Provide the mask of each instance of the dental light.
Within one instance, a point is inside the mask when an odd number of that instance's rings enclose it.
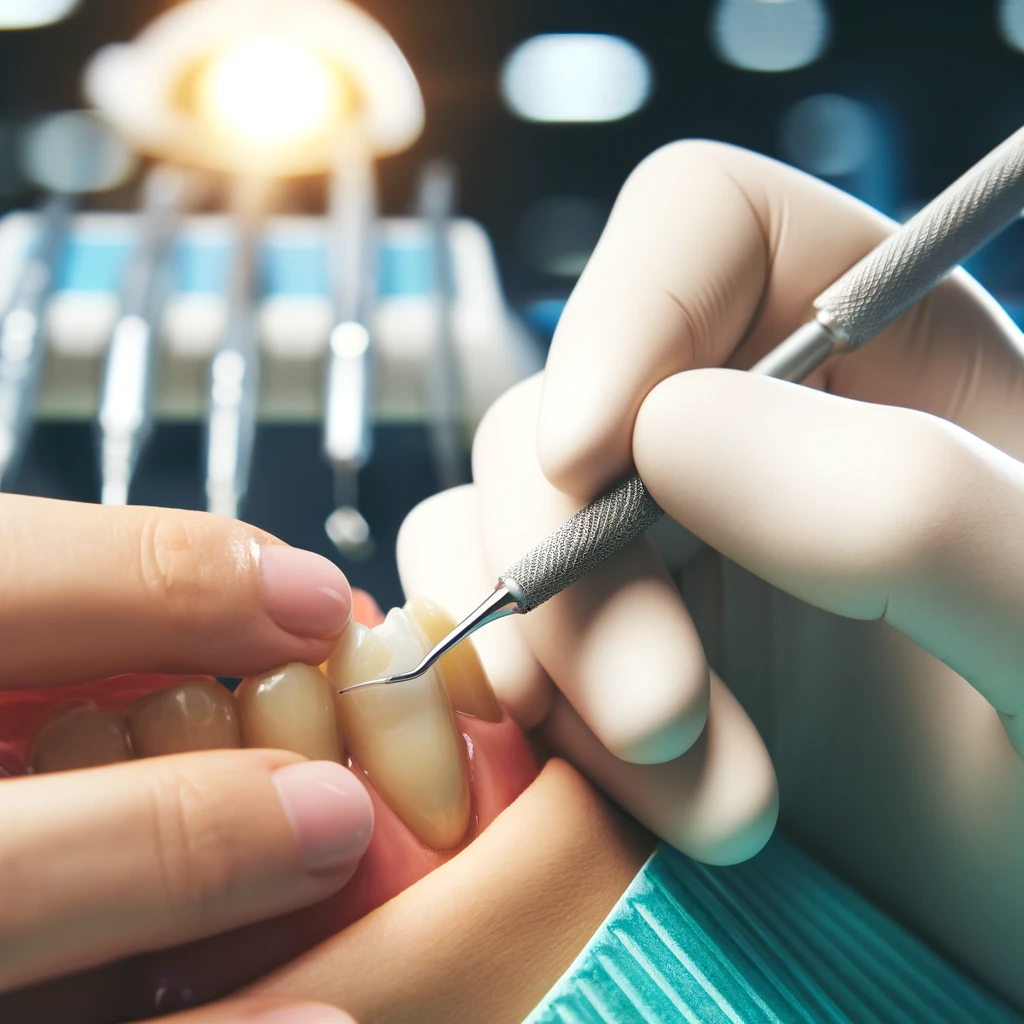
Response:
[[[106,46],[96,53],[85,70],[85,94],[140,150],[151,155],[222,171],[275,177],[325,173],[335,162],[339,132],[348,120],[362,123],[372,155],[378,157],[405,150],[421,134],[424,118],[423,100],[413,72],[393,39],[374,19],[346,0],[188,0],[155,19],[133,42]]]

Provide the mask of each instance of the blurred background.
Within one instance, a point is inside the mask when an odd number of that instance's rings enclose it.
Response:
[[[457,215],[478,222],[490,240],[503,299],[541,358],[563,303],[588,258],[623,180],[645,154],[674,138],[703,137],[736,143],[802,167],[903,220],[1021,123],[1024,112],[1024,0],[639,0],[548,0],[544,3],[465,0],[367,0],[359,5],[391,35],[418,80],[425,109],[424,131],[408,149],[375,161],[379,211],[384,217],[422,216],[423,167],[440,157],[452,168]],[[242,518],[340,561],[354,582],[374,591],[385,606],[401,599],[393,557],[395,531],[409,509],[443,482],[429,428],[412,416],[376,422],[372,455],[359,470],[359,506],[373,533],[376,551],[340,554],[323,528],[337,497],[316,417],[260,419]],[[83,108],[82,73],[93,53],[108,43],[131,40],[175,4],[162,0],[0,0],[0,210],[32,209],[41,199],[40,178],[25,161],[25,133],[51,112]],[[24,456],[4,489],[79,500],[99,500],[96,426],[86,417],[51,413],[36,415]],[[152,439],[142,452],[130,495],[133,502],[203,508],[203,417],[159,418]],[[1018,223],[987,248],[969,267],[1014,316],[1024,315],[1024,235]],[[328,175],[298,174],[276,189],[273,214],[322,216],[328,199]],[[148,154],[134,168],[78,202],[82,210],[135,211]],[[226,208],[225,190],[215,188],[201,200],[199,212]]]

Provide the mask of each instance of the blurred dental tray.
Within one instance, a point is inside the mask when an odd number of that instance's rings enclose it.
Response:
[[[323,217],[282,217],[267,220],[259,260],[258,324],[263,359],[260,413],[262,419],[282,421],[319,420],[323,403],[323,362],[332,321]],[[83,213],[76,217],[46,314],[48,353],[38,411],[39,418],[76,419],[95,416],[104,353],[118,312],[118,295],[124,268],[134,249],[137,221],[132,213]],[[428,417],[424,367],[435,346],[440,304],[434,289],[434,258],[426,225],[415,218],[382,220],[378,226],[378,306],[373,325],[377,367],[376,420],[414,422]],[[172,291],[161,324],[162,356],[157,382],[156,415],[164,419],[200,419],[207,405],[208,360],[217,347],[226,319],[225,294],[233,244],[230,218],[221,215],[186,217],[171,257]],[[454,281],[453,338],[467,426],[472,426],[500,393],[540,367],[541,356],[532,339],[505,305],[489,240],[478,223],[456,218],[449,226],[448,237]],[[34,214],[19,212],[0,218],[0,309],[4,308],[33,235]]]

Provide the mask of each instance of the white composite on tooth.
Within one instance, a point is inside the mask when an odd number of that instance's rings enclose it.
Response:
[[[196,679],[186,681],[136,700],[126,708],[126,719],[136,757],[147,757],[209,749],[235,748],[241,746],[238,712],[232,693],[213,680]]]
[[[132,759],[132,749],[122,715],[118,712],[85,705],[71,708],[57,715],[43,726],[33,743],[28,762],[33,772],[40,773],[90,767],[126,761]]]
[[[338,703],[346,746],[380,794],[419,840],[437,849],[450,849],[464,838],[470,814],[469,781],[465,752],[444,683],[434,669],[416,680],[390,686],[375,687],[343,695]],[[414,667],[426,652],[426,640],[417,626],[401,609],[392,609],[384,623],[372,631],[357,623],[350,624],[328,662],[328,674],[336,688]]]
[[[319,669],[305,664],[291,663],[271,672],[245,679],[234,694],[240,712],[242,740],[246,747],[264,747],[289,750],[311,759],[341,761],[344,752],[339,731],[335,691]]]

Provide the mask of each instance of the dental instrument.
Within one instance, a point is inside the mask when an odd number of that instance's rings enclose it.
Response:
[[[856,351],[887,327],[994,235],[1020,216],[1024,203],[1024,127],[1005,140],[851,268],[814,300],[815,315],[751,368],[751,373],[799,382],[830,357]],[[347,686],[340,693],[416,679],[476,629],[507,615],[528,613],[571,585],[657,522],[664,514],[638,476],[633,476],[596,498],[500,575],[494,591],[447,635],[412,670]]]
[[[121,292],[120,313],[111,335],[103,379],[98,420],[100,443],[101,504],[127,505],[129,489],[140,453],[148,439],[152,425],[152,388],[159,347],[160,320],[170,287],[168,257],[176,233],[186,188],[186,176],[168,165],[156,165],[146,177],[139,220],[139,243],[125,270]]]
[[[46,347],[43,338],[43,321],[46,303],[51,290],[71,219],[72,201],[68,195],[52,195],[44,203],[37,217],[36,234],[29,256],[18,278],[11,301],[0,323],[0,487],[22,452],[30,430]]]
[[[323,451],[333,470],[336,508],[325,521],[325,531],[340,553],[354,560],[369,557],[374,550],[369,524],[358,508],[358,474],[369,459],[372,447],[373,352],[370,322],[377,292],[376,267],[376,201],[372,154],[360,125],[342,134],[330,184],[328,254],[334,322],[330,335],[326,379]]]
[[[227,321],[221,346],[211,361],[207,439],[206,490],[208,511],[236,519],[247,489],[255,437],[259,383],[259,359],[255,309],[259,234],[270,183],[264,178],[241,176],[235,181],[233,195],[235,237],[229,284]]]
[[[435,323],[433,345],[427,361],[426,374],[430,443],[439,489],[448,489],[466,482],[467,472],[465,420],[462,404],[462,391],[455,345],[454,318],[454,278],[449,240],[449,229],[455,203],[456,181],[454,168],[444,160],[434,160],[427,164],[421,176],[418,207],[429,231],[433,266],[433,291]]]

